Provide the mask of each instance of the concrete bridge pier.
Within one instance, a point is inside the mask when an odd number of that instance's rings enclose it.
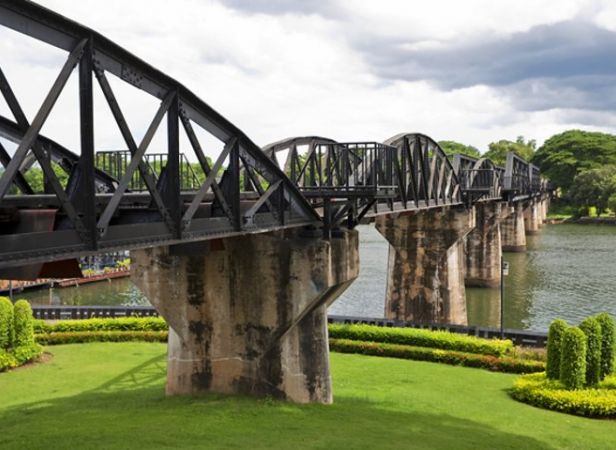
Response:
[[[534,200],[527,203],[524,212],[524,221],[525,231],[527,235],[534,235],[538,233],[540,228],[542,224],[539,202]]]
[[[443,207],[397,215],[378,216],[376,220],[376,228],[390,244],[389,251],[388,274],[385,308],[385,318],[430,323],[443,323],[466,324],[467,320],[464,280],[464,264],[461,240],[474,228],[474,211],[460,208]]]
[[[167,395],[211,392],[267,396],[299,402],[332,403],[332,389],[330,375],[326,308],[357,278],[359,270],[358,239],[356,231],[342,231],[339,236],[328,241],[318,237],[304,237],[299,229],[249,235],[172,247],[168,246],[132,251],[132,279],[169,324],[167,384]]]
[[[501,223],[501,230],[502,250],[506,252],[522,252],[526,250],[526,240],[524,214],[524,205],[520,202],[516,202],[510,209],[509,213]]]
[[[502,249],[500,223],[508,209],[503,207],[501,202],[493,201],[489,202],[478,202],[475,206],[476,227],[467,235],[465,242],[465,286],[482,287],[496,287],[500,286]]]

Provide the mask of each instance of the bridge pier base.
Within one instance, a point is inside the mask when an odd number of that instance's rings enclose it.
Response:
[[[332,392],[329,364],[327,321],[326,308],[357,278],[359,268],[357,231],[344,231],[341,236],[327,241],[320,238],[302,237],[298,229],[278,232],[242,236],[174,247],[159,247],[131,252],[133,280],[169,324],[168,361],[166,390],[168,395],[210,392],[267,396],[299,402],[332,403]]]
[[[494,201],[490,202],[479,202],[475,205],[476,227],[470,232],[465,241],[465,260],[466,264],[465,281],[466,286],[483,287],[496,287],[500,286],[501,270],[501,262],[502,250],[500,224],[502,217],[502,206],[500,202]]]
[[[435,208],[427,210],[398,215],[380,216],[376,218],[376,228],[390,244],[385,312],[385,318],[428,323],[443,323],[466,324],[467,320],[462,247],[462,239],[474,228],[474,211],[454,208]]]
[[[540,214],[539,209],[539,204],[536,200],[531,200],[527,205],[524,211],[524,217],[525,233],[528,235],[533,235],[538,234],[541,224]]]
[[[513,204],[511,213],[501,222],[501,230],[502,250],[506,252],[522,252],[526,250],[526,237],[525,232],[524,209],[522,204],[520,202]]]

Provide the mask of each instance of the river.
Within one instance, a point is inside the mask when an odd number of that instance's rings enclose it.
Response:
[[[616,226],[566,225],[546,225],[537,236],[527,236],[527,251],[523,253],[506,253],[505,258],[510,264],[510,273],[505,279],[505,328],[545,331],[553,318],[562,318],[575,324],[588,315],[606,311],[616,316]],[[372,226],[359,226],[361,269],[359,278],[330,308],[330,314],[376,317],[383,317],[388,245]],[[33,304],[105,305],[123,304],[134,305],[149,304],[137,288],[127,278],[90,284],[78,287],[22,292],[17,297],[29,299]],[[468,288],[466,292],[469,324],[497,327],[499,323],[499,289]]]

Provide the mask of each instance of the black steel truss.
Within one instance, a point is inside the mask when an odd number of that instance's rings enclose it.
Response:
[[[319,223],[321,219],[299,191],[276,165],[241,131],[178,82],[150,66],[96,32],[31,2],[0,0],[0,24],[69,52],[68,57],[35,117],[29,122],[3,74],[0,78],[1,92],[16,120],[0,119],[0,134],[18,143],[12,155],[0,148],[0,161],[6,167],[0,176],[0,266],[63,258],[68,256],[98,251],[186,241]],[[130,160],[117,180],[97,169],[94,142],[93,99],[94,77],[102,91],[130,154]],[[80,151],[70,152],[39,134],[75,67],[79,73],[80,132],[81,140]],[[111,74],[158,99],[160,104],[142,140],[136,143],[106,75]],[[181,192],[180,134],[183,128],[205,175],[205,180],[188,197]],[[165,118],[168,138],[164,169],[156,175],[144,157],[154,136]],[[33,232],[27,211],[34,205],[54,204],[58,209],[52,230]],[[34,195],[23,175],[30,153],[43,171],[49,188],[44,195]],[[224,143],[224,149],[211,168],[194,129],[196,125]],[[130,185],[137,173],[151,199],[148,203],[126,204]],[[62,186],[51,165],[52,160],[69,161],[71,174],[69,186]],[[250,173],[250,177],[241,177],[242,172]],[[102,182],[107,189],[99,189]]]
[[[15,119],[0,117],[0,136],[18,145],[11,155],[0,143],[0,163],[4,169],[0,175],[0,268],[99,252],[176,243],[301,226],[323,227],[326,236],[339,225],[352,226],[381,214],[441,206],[470,204],[481,199],[509,199],[535,195],[546,190],[537,168],[511,153],[503,170],[485,158],[477,160],[456,154],[452,163],[434,140],[420,133],[402,133],[383,142],[340,142],[315,136],[286,139],[259,149],[246,135],[182,85],[94,31],[28,1],[0,0],[0,24],[66,51],[68,56],[36,115],[29,121],[0,67],[0,91]],[[79,74],[80,148],[74,152],[39,134],[76,66]],[[140,142],[136,141],[109,81],[109,73],[161,102]],[[96,152],[94,146],[95,123],[93,106],[94,78],[100,88],[127,148],[112,152]],[[214,162],[207,159],[195,127],[204,130],[224,145]],[[24,174],[36,163],[44,171],[45,193],[34,193]],[[199,164],[201,177],[197,177],[180,150],[180,134],[184,132]],[[163,152],[148,153],[152,140],[159,128],[166,127],[167,145]],[[54,172],[54,162],[70,175],[65,187]]]

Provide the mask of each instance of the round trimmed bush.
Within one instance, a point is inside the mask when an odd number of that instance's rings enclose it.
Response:
[[[14,337],[13,324],[13,305],[9,299],[5,297],[0,297],[0,349],[7,349],[12,346]]]
[[[14,305],[14,347],[23,346],[27,346],[34,343],[34,334],[32,308],[26,300],[18,300]]]
[[[560,379],[561,352],[561,347],[562,335],[568,326],[565,321],[558,319],[551,323],[548,334],[546,371],[547,377],[551,379]]]
[[[587,338],[583,331],[577,327],[568,327],[562,335],[561,350],[560,380],[566,389],[580,389],[585,385],[586,375],[586,366]]]
[[[525,375],[517,378],[511,391],[511,396],[517,400],[539,407],[579,415],[593,417],[612,418],[616,417],[616,379],[609,377],[595,388],[588,388],[571,391],[563,388],[562,384],[555,380],[550,380],[542,372],[537,374]]]
[[[583,331],[587,338],[586,367],[586,386],[595,386],[600,380],[601,358],[601,351],[602,331],[599,323],[594,317],[589,317],[580,323],[579,327]]]
[[[614,371],[614,342],[616,333],[616,329],[614,321],[608,313],[601,313],[596,318],[601,327],[602,338],[601,351],[601,367],[600,378],[603,379]]]

